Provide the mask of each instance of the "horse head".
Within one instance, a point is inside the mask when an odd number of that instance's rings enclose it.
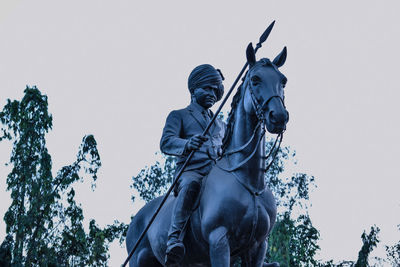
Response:
[[[254,114],[261,121],[265,122],[268,132],[275,134],[279,134],[284,132],[289,118],[289,114],[284,103],[284,88],[288,79],[277,69],[282,66],[285,62],[287,54],[286,46],[275,58],[272,62],[266,57],[256,62],[255,53],[252,44],[250,43],[246,50],[247,60],[249,65],[249,69],[244,79],[243,86],[247,89],[244,96],[244,107],[247,113]]]

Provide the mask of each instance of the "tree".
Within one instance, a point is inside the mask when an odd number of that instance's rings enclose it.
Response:
[[[377,226],[372,226],[369,234],[367,235],[365,231],[363,233],[361,237],[363,244],[361,250],[359,251],[358,258],[354,266],[357,267],[362,267],[369,266],[368,262],[368,258],[370,254],[377,245],[379,243],[378,234],[380,230]]]
[[[141,198],[147,202],[165,193],[172,184],[176,166],[176,161],[175,157],[169,156],[163,156],[162,160],[160,161],[157,160],[152,166],[146,167],[141,170],[137,176],[132,177],[133,183],[131,184],[131,188],[136,189],[138,192]],[[132,195],[132,201],[134,198]]]
[[[334,263],[333,260],[327,261],[329,262],[319,263],[319,266],[328,267],[365,267],[370,266],[369,261],[369,255],[377,245],[379,241],[378,235],[380,231],[379,227],[373,225],[368,235],[365,230],[361,236],[363,244],[358,254],[358,258],[356,262],[347,260],[344,260],[338,263]],[[378,258],[374,258],[375,262],[382,264],[386,262],[384,259]]]
[[[391,246],[386,246],[386,251],[389,262],[393,265],[391,266],[400,266],[400,241],[397,242],[397,243]],[[398,229],[400,230],[400,225],[397,225]]]
[[[13,240],[11,235],[7,235],[5,239],[0,246],[0,266],[4,267],[8,267],[11,266],[12,248],[12,244]]]
[[[287,161],[295,159],[295,153],[291,151],[289,147],[280,148],[274,161],[265,177],[269,187],[273,192],[277,200],[279,208],[279,212],[276,224],[269,238],[269,250],[266,256],[270,262],[277,261],[281,263],[281,266],[314,266],[317,262],[314,257],[319,247],[317,243],[319,236],[319,232],[312,224],[307,211],[309,196],[309,192],[314,183],[314,177],[308,175],[303,173],[296,173],[289,177],[282,177]],[[138,175],[133,177],[131,187],[139,192],[140,197],[147,202],[165,193],[171,184],[174,176],[175,168],[175,158],[170,156],[164,156],[153,165],[143,168]],[[273,144],[272,140],[269,140],[266,148],[268,152],[272,148]]]
[[[22,101],[12,101],[8,99],[6,105],[0,113],[0,119],[2,126],[0,140],[13,140],[13,146],[9,163],[13,167],[7,178],[7,190],[11,192],[12,203],[4,216],[6,226],[7,238],[3,243],[11,253],[11,265],[16,266],[73,266],[102,265],[106,263],[108,258],[107,250],[109,242],[120,236],[127,227],[117,222],[102,229],[97,226],[94,220],[90,221],[88,234],[84,231],[83,221],[84,217],[81,205],[74,200],[75,191],[72,185],[78,181],[82,181],[85,173],[92,178],[92,190],[97,178],[97,172],[101,165],[100,156],[97,149],[97,143],[92,135],[85,136],[79,148],[75,162],[58,170],[56,177],[52,176],[52,162],[46,146],[45,134],[52,128],[52,116],[48,112],[48,99],[35,87],[31,88],[27,86]],[[0,260],[5,260],[8,255]]]
[[[294,160],[296,154],[288,147],[284,147],[279,150],[277,156],[266,175],[266,180],[270,188],[276,197],[278,208],[278,214],[276,223],[269,237],[268,243],[269,247],[267,254],[267,258],[269,262],[279,262],[281,266],[315,266],[319,263],[314,258],[316,253],[319,249],[318,241],[319,237],[319,232],[312,224],[311,218],[308,213],[309,201],[309,192],[315,186],[314,181],[314,177],[303,173],[295,173],[289,176],[284,176],[285,166],[289,160]],[[267,145],[267,152],[272,148],[272,140]]]

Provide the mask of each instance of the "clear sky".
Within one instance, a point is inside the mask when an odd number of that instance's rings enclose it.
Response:
[[[255,42],[272,20],[277,21],[268,41],[256,56],[273,58],[286,45],[288,49],[288,59],[282,70],[289,80],[286,90],[286,102],[291,117],[282,144],[297,150],[298,164],[294,172],[305,172],[316,177],[317,187],[311,195],[312,206],[310,212],[314,224],[320,231],[321,259],[355,259],[361,244],[360,234],[374,224],[380,227],[382,244],[391,244],[400,239],[396,226],[400,221],[399,136],[399,100],[400,22],[398,1],[266,1],[93,1],[33,1],[1,0],[0,7],[0,107],[4,106],[6,99],[21,99],[25,85],[35,85],[49,97],[49,108],[54,117],[54,127],[47,139],[55,171],[74,160],[80,141],[85,134],[92,133],[97,140],[103,164],[95,193],[90,193],[88,185],[81,185],[77,197],[83,204],[86,219],[95,218],[100,225],[111,223],[115,219],[129,223],[130,216],[144,203],[131,204],[131,179],[143,166],[153,163],[166,116],[173,109],[181,108],[189,104],[189,94],[186,87],[188,74],[198,64],[209,63],[221,69],[226,77],[225,84],[228,89],[245,61],[245,48],[250,41]],[[0,216],[4,214],[10,202],[5,180],[10,168],[4,166],[10,155],[11,145],[3,141],[0,145]],[[112,245],[110,266],[119,266],[126,257],[125,248]],[[0,241],[5,237],[5,223],[0,221]]]

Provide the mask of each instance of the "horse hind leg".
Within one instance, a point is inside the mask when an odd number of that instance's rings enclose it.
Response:
[[[226,235],[227,231],[225,227],[219,227],[211,232],[209,235],[209,248],[211,264],[212,267],[229,267],[230,265],[230,249],[228,239]]]
[[[132,265],[131,263],[130,266],[130,267],[134,267],[132,266],[139,267],[162,267],[163,265],[158,261],[150,248],[142,248],[138,253],[136,260],[136,264]]]
[[[151,247],[147,236],[141,241],[141,242],[132,256],[129,262],[129,267],[161,267],[163,266],[157,259]],[[130,233],[128,229],[127,245],[128,255],[132,251],[133,247],[137,239],[135,234],[139,233],[141,229],[139,227],[135,228],[135,227],[130,228],[130,229],[140,230],[133,233],[133,230]]]

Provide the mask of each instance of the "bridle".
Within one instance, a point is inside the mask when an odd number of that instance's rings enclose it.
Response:
[[[222,168],[225,170],[230,172],[234,171],[238,169],[248,162],[255,154],[257,150],[259,145],[265,134],[266,130],[266,119],[264,115],[264,111],[271,100],[276,97],[279,98],[285,108],[284,102],[281,96],[277,95],[270,95],[261,105],[255,94],[252,87],[249,83],[249,79],[245,79],[249,77],[249,71],[244,80],[243,88],[246,90],[248,88],[251,97],[252,103],[257,119],[257,124],[249,140],[243,145],[235,149],[229,151],[225,151],[221,157],[228,156],[242,151],[250,145],[254,139],[256,135],[259,128],[261,128],[261,134],[253,151],[242,161],[235,166],[228,168]],[[280,147],[283,137],[283,132],[278,134],[273,145],[270,150],[268,154],[263,160],[267,160],[271,157],[272,153],[274,154],[267,166],[263,171],[267,172],[272,165],[279,151]],[[278,142],[278,148],[275,147]],[[242,93],[245,94],[245,91]],[[275,153],[272,152],[275,150]]]

